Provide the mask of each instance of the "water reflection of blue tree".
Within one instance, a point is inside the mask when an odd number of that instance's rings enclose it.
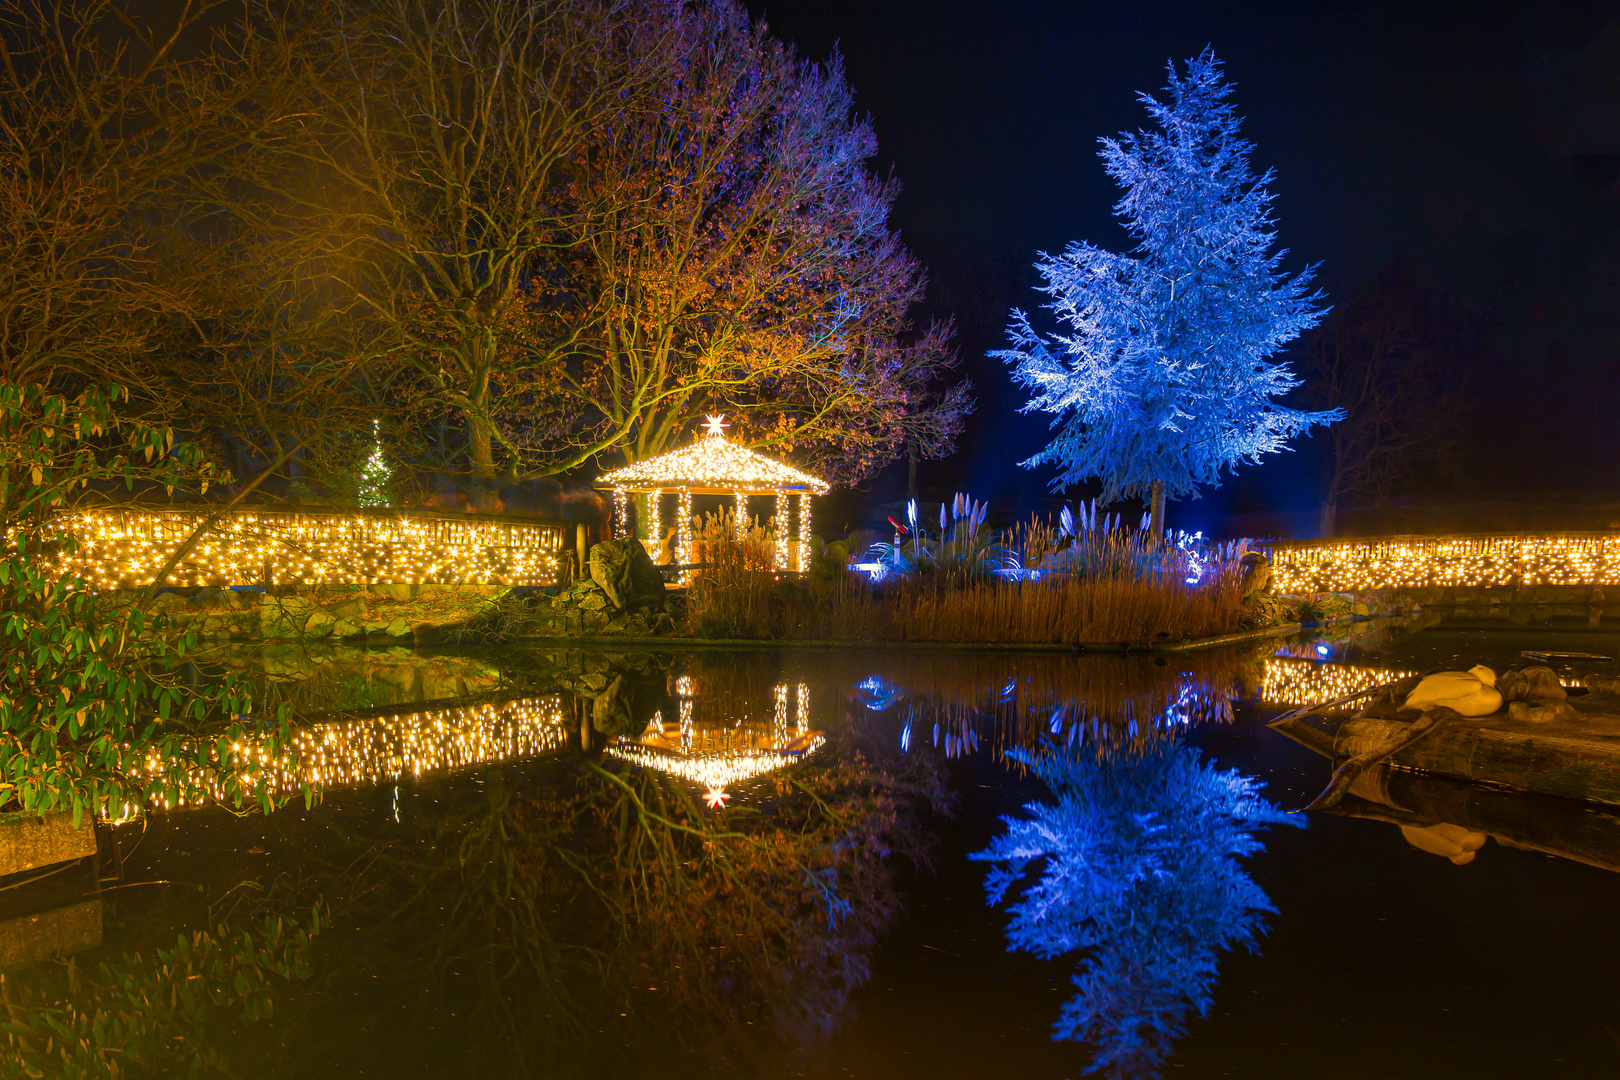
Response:
[[[1172,740],[1140,756],[1120,759],[1041,757],[1013,750],[1049,787],[1057,802],[1028,804],[1028,818],[1005,818],[1006,831],[972,859],[993,863],[985,884],[991,905],[1017,891],[1007,932],[1010,946],[1048,959],[1083,949],[1080,969],[1072,978],[1077,989],[1054,1026],[1054,1038],[1081,1040],[1096,1048],[1091,1070],[1114,1076],[1154,1076],[1185,1028],[1190,1010],[1204,1016],[1212,1001],[1219,954],[1237,943],[1253,950],[1272,904],[1236,860],[1263,849],[1252,831],[1270,824],[1304,825],[1260,796],[1258,782],[1235,771],[1222,771],[1203,761],[1197,751]]]

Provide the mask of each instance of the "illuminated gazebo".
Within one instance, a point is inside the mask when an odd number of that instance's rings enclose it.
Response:
[[[829,483],[726,439],[723,416],[709,416],[705,433],[692,444],[603,475],[598,484],[613,491],[614,536],[630,536],[629,497],[645,497],[645,510],[637,515],[636,534],[656,557],[662,537],[663,499],[672,494],[677,500],[675,564],[691,564],[693,560],[692,501],[693,495],[720,495],[735,499],[735,516],[739,530],[749,527],[748,500],[753,496],[773,495],[772,536],[776,568],[804,570],[811,525],[811,497],[828,493]],[[797,498],[797,536],[790,537],[794,509],[790,500]]]

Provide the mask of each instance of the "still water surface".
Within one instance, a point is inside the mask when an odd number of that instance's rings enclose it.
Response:
[[[1389,800],[1425,822],[1465,805],[1492,837],[1470,859],[1423,851],[1378,804],[1356,803],[1357,815],[1290,815],[1326,783],[1330,764],[1263,726],[1289,706],[1438,666],[1513,665],[1521,648],[1614,652],[1605,635],[1424,630],[1153,659],[930,652],[703,652],[264,655],[243,660],[302,716],[301,763],[282,782],[322,781],[322,803],[239,819],[215,807],[171,813],[111,830],[101,861],[6,896],[4,917],[58,918],[62,947],[77,953],[4,976],[10,1015],[31,1025],[39,1061],[55,1053],[41,1033],[102,1032],[84,1060],[118,1061],[130,1075],[182,1073],[195,1062],[238,1076],[571,1076],[1050,1077],[1484,1077],[1620,1075],[1620,864],[1620,827],[1596,807],[1480,791],[1408,774],[1388,777]]]

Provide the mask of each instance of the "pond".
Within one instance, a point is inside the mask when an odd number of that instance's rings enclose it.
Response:
[[[1327,783],[1329,762],[1264,726],[1284,709],[1419,670],[1514,662],[1523,648],[1615,653],[1602,633],[1430,631],[1296,639],[1168,657],[950,651],[489,651],[473,654],[274,649],[234,659],[299,718],[301,761],[281,778],[290,791],[312,776],[326,788],[318,805],[295,801],[268,818],[203,807],[106,827],[97,860],[0,894],[0,951],[49,946],[67,956],[12,969],[0,982],[22,1060],[53,1074],[336,1076],[493,1076],[1125,1077],[1580,1077],[1620,1073],[1620,841],[1620,820],[1594,806],[1494,791],[1390,769],[1379,784],[1389,803],[1352,799],[1338,813],[1292,814]]]

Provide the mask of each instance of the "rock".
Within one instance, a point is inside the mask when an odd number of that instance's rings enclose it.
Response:
[[[1246,601],[1251,597],[1269,591],[1272,580],[1272,570],[1271,565],[1264,555],[1258,552],[1249,552],[1241,559],[1241,565],[1246,569],[1240,583],[1240,597]]]
[[[576,606],[581,610],[593,612],[600,612],[606,610],[610,602],[608,596],[602,591],[592,591],[579,600]]]
[[[662,597],[665,588],[661,572],[656,568],[641,542],[633,537],[600,542],[591,549],[589,559],[590,576],[615,608],[623,608],[642,597]]]
[[[388,636],[397,638],[409,635],[411,632],[410,624],[403,618],[394,618],[386,627],[384,631]]]
[[[366,612],[363,602],[358,598],[353,598],[331,606],[327,610],[335,617],[342,619],[352,619],[363,617]]]
[[[1536,704],[1566,700],[1567,694],[1553,669],[1542,666],[1506,673],[1497,683],[1506,701],[1520,701]]]
[[[417,587],[411,584],[397,583],[393,584],[374,584],[369,587],[369,591],[376,595],[396,600],[408,600],[413,598]]]
[[[362,626],[346,618],[339,618],[333,626],[331,632],[332,637],[344,638],[364,633]]]
[[[1518,722],[1541,723],[1573,719],[1576,715],[1574,709],[1565,701],[1549,701],[1539,704],[1533,704],[1523,701],[1514,701],[1508,705],[1508,719]]]
[[[303,630],[305,637],[324,637],[331,634],[337,621],[333,616],[321,611],[315,611],[308,616]]]
[[[1611,694],[1620,695],[1620,676],[1601,674],[1590,674],[1583,677],[1582,682],[1589,692],[1599,694]]]
[[[1352,615],[1362,617],[1366,617],[1372,614],[1372,609],[1367,603],[1360,601],[1356,601],[1351,604],[1350,610]]]

